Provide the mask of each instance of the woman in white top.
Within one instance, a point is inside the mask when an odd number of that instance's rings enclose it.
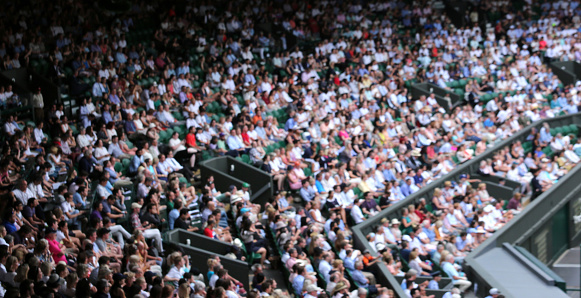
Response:
[[[59,151],[59,148],[55,146],[54,145],[51,149],[47,159],[51,165],[52,166],[51,171],[52,172],[58,171],[61,172],[66,173],[67,169],[66,167],[66,163],[62,160],[62,156]]]
[[[70,131],[70,127],[68,123],[68,118],[64,115],[60,117],[61,124],[60,125],[61,133],[66,133],[69,129]]]
[[[85,128],[81,128],[80,131],[79,135],[77,137],[77,143],[80,148],[83,149],[91,145],[90,141],[87,135],[86,136],[86,132]]]
[[[322,215],[320,209],[321,209],[321,205],[320,201],[316,201],[312,203],[312,207],[309,211],[309,214],[311,217],[319,227],[319,228],[323,228],[325,223],[325,220]]]
[[[102,140],[98,140],[96,143],[94,151],[93,156],[97,159],[98,163],[102,165],[104,161],[105,161],[110,159],[110,155],[108,151],[103,145],[103,144]]]
[[[92,127],[93,126],[89,126],[86,131],[86,136],[90,144],[95,144],[98,138]]]
[[[265,127],[267,134],[270,138],[271,140],[276,141],[283,140],[285,137],[285,135],[276,125],[275,119],[270,116],[269,116],[266,123]]]
[[[466,227],[470,226],[469,225],[464,214],[462,209],[460,203],[456,202],[453,206],[454,208],[454,212],[453,210],[454,215],[458,220],[460,222]]]
[[[69,140],[72,138],[67,134],[65,134],[62,139],[61,142],[61,149],[64,155],[69,156],[72,154],[72,153]]]
[[[484,203],[491,201],[493,199],[489,194],[486,189],[486,185],[485,183],[481,183],[478,185],[477,194],[477,195],[481,202]]]
[[[135,125],[136,129],[139,134],[145,134],[146,130],[146,127],[145,129],[143,123],[141,120],[138,113],[135,113],[133,116],[133,121]]]
[[[185,262],[181,256],[178,255],[174,257],[169,257],[171,258],[174,265],[171,268],[165,277],[164,276],[164,281],[170,283],[174,285],[177,285],[178,281],[183,277],[184,269]]]
[[[106,126],[106,133],[109,140],[110,140],[114,137],[112,136],[117,136],[117,132],[114,125],[114,122],[109,122]]]
[[[277,182],[278,189],[279,191],[283,190],[284,181],[285,177],[284,171],[282,171],[278,164],[273,158],[277,158],[275,153],[271,153],[267,155],[266,156],[264,162],[266,165],[267,163],[270,168],[270,173],[275,181]]]

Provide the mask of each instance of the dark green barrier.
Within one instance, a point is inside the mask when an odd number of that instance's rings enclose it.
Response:
[[[457,94],[431,83],[419,83],[411,86],[411,91],[413,98],[418,98],[422,95],[425,95],[427,98],[431,93],[435,93],[437,103],[449,112],[455,107],[463,102],[463,98]],[[451,103],[443,98],[447,95],[451,98]],[[449,105],[451,104],[451,108]]]
[[[549,65],[553,73],[557,75],[558,77],[563,83],[565,85],[575,84],[581,74],[579,71],[579,63],[572,61],[562,61],[554,62]]]
[[[216,189],[224,192],[228,191],[228,187],[233,184],[240,190],[242,183],[246,182],[250,184],[251,202],[264,206],[264,204],[274,195],[274,185],[272,182],[272,177],[267,173],[255,167],[233,158],[229,156],[224,156],[211,159],[200,163],[201,171],[201,175],[204,182],[210,175],[214,175]]]
[[[221,263],[231,276],[244,284],[244,288],[248,291],[250,286],[248,263],[243,261],[231,259],[223,256],[230,252],[230,244],[209,238],[199,234],[178,229],[168,232],[169,242],[178,245],[183,250],[185,255],[190,255],[190,265],[199,269],[204,275],[210,269],[207,265],[207,260],[216,255],[220,256]],[[190,239],[190,245],[187,245],[187,239]]]

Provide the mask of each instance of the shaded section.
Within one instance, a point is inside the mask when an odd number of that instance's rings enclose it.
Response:
[[[242,183],[246,183],[250,184],[250,198],[251,202],[264,206],[267,201],[274,195],[274,186],[271,175],[261,170],[238,159],[233,158],[229,156],[223,156],[204,161],[200,163],[201,175],[204,182],[210,175],[214,176],[216,189],[226,193],[230,185],[234,185],[241,190]]]
[[[202,272],[206,272],[210,269],[207,265],[207,260],[216,255],[220,256],[221,263],[231,276],[243,283],[245,289],[248,291],[250,285],[248,263],[246,262],[225,257],[227,253],[231,252],[231,244],[220,241],[192,232],[179,229],[175,229],[168,233],[167,238],[170,243],[178,246],[183,250],[184,254],[190,256],[190,263],[192,267],[197,267]],[[188,239],[190,244],[188,245]]]
[[[554,280],[549,276],[540,270],[534,270],[535,265],[525,258],[510,245],[506,244],[501,247],[496,247],[479,255],[472,260],[471,264],[475,269],[478,268],[478,273],[482,272],[486,272],[486,282],[495,285],[507,297],[568,297],[567,294],[554,285]],[[477,296],[484,295],[489,288],[482,287],[478,292]]]

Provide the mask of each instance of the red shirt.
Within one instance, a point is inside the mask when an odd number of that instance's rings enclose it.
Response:
[[[215,234],[213,230],[214,229],[211,229],[207,227],[204,230],[204,235],[211,238],[215,238]]]
[[[539,49],[541,50],[545,50],[547,46],[547,42],[545,40],[541,40],[539,43]]]
[[[189,132],[186,136],[186,144],[190,147],[197,147],[196,139],[194,134],[190,133]]]
[[[250,138],[247,133],[248,132],[243,132],[242,134],[241,132],[241,136],[243,140],[243,141],[245,144],[249,144],[251,143]]]

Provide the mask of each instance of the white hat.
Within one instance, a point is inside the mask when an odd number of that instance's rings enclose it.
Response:
[[[322,289],[318,287],[314,284],[310,284],[309,286],[308,284],[306,291],[309,292],[315,291],[317,292],[321,292],[322,290]]]
[[[486,212],[493,212],[495,208],[491,205],[486,205],[488,206],[484,207],[483,211]]]
[[[236,195],[232,195],[231,198],[231,204],[234,204],[240,201],[242,201],[242,198],[239,196],[235,194]]]

